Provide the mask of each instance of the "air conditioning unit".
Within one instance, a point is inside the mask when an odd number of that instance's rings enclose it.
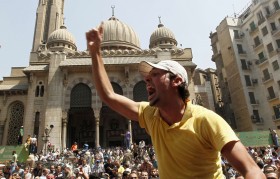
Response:
[[[252,62],[251,61],[247,61],[248,66],[249,65],[252,65]]]
[[[252,83],[256,84],[257,82],[258,84],[258,79],[252,79]]]

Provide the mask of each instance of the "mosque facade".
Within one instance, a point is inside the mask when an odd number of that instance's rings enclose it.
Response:
[[[37,135],[39,150],[46,149],[48,142],[55,148],[68,148],[76,141],[80,146],[87,142],[91,147],[123,146],[123,135],[127,129],[131,132],[133,142],[145,141],[151,143],[150,139],[145,130],[140,128],[137,123],[127,119],[111,109],[100,100],[92,81],[91,60],[88,50],[82,51],[78,50],[73,35],[67,29],[63,21],[64,0],[53,1],[49,0],[40,0],[37,9],[33,45],[30,53],[29,66],[22,68],[13,67],[9,77],[4,77],[0,84],[0,145],[16,145],[20,127],[24,127],[24,140],[30,135]],[[137,101],[147,101],[147,93],[144,82],[138,71],[138,65],[141,61],[158,62],[162,60],[169,59],[177,61],[184,66],[188,74],[190,98],[195,100],[195,93],[193,77],[196,66],[192,61],[192,52],[190,48],[179,48],[174,34],[160,22],[157,28],[151,33],[149,49],[142,49],[136,31],[113,15],[109,19],[104,21],[104,33],[102,45],[102,57],[112,85],[115,92]]]

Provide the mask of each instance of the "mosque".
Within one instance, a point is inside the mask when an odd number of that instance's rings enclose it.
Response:
[[[13,67],[10,76],[4,77],[0,84],[0,145],[12,145],[17,144],[20,126],[24,126],[24,140],[30,135],[36,135],[38,139],[38,149],[43,150],[49,142],[52,147],[61,149],[68,148],[76,141],[81,145],[86,143],[93,147],[123,146],[123,135],[127,129],[132,132],[132,141],[137,142],[143,140],[147,143],[151,143],[150,139],[145,130],[140,128],[138,123],[126,119],[110,108],[100,100],[92,80],[91,59],[87,50],[83,51],[78,50],[73,35],[69,32],[64,24],[64,0],[40,0],[37,9],[34,35],[32,49],[30,53],[29,66],[24,68]],[[151,32],[149,49],[141,49],[138,36],[135,30],[113,15],[109,19],[104,21],[104,35],[102,45],[102,57],[114,91],[136,101],[147,101],[147,94],[144,82],[138,71],[138,63],[144,60],[152,62],[156,62],[167,59],[171,59],[177,61],[184,66],[188,74],[191,99],[195,99],[193,77],[196,66],[192,61],[192,52],[190,48],[183,48],[177,47],[177,41],[172,31],[167,28],[160,22],[155,30]]]

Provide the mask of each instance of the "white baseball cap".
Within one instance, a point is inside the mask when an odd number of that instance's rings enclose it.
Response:
[[[165,60],[161,61],[156,64],[149,62],[145,61],[141,61],[139,65],[139,71],[145,78],[153,68],[155,68],[165,70],[170,72],[174,74],[174,75],[178,75],[182,78],[184,82],[188,83],[188,77],[187,73],[185,69],[182,65],[177,62],[173,60]]]

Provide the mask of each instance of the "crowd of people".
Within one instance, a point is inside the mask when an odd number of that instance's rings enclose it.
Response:
[[[99,178],[110,179],[141,179],[152,179],[159,178],[156,155],[152,145],[145,145],[145,141],[140,141],[138,146],[135,142],[129,150],[125,147],[99,148],[95,149],[89,149],[86,143],[80,150],[76,142],[71,148],[60,151],[58,149],[49,151],[44,155],[42,152],[38,154],[31,154],[25,163],[20,163],[16,161],[17,156],[14,151],[10,165],[6,165],[0,172],[0,179],[37,179],[35,178],[42,179],[72,179],[76,178],[83,179]],[[273,179],[277,179],[280,171],[280,148],[276,147],[267,146],[265,147],[248,147],[247,150],[250,155],[266,176],[268,178]],[[239,173],[222,157],[222,165],[224,177],[226,179],[243,178],[243,176]]]
[[[103,149],[104,148],[89,149],[87,144],[84,144],[82,148],[78,148],[78,144],[75,142],[70,149],[66,149],[62,151],[56,150],[47,151],[47,153],[43,155],[43,151],[37,154],[30,154],[26,162],[22,163],[17,162],[17,154],[13,150],[12,159],[0,172],[0,178],[10,178],[14,179],[19,178],[29,179],[38,178],[43,179],[47,178],[48,179],[55,178],[60,179],[65,178],[69,179],[76,178],[86,179],[91,178],[138,178],[159,178],[157,166],[157,162],[153,146],[149,145],[145,145],[145,141],[141,141],[139,145],[133,144],[129,149],[125,147],[115,147]]]

